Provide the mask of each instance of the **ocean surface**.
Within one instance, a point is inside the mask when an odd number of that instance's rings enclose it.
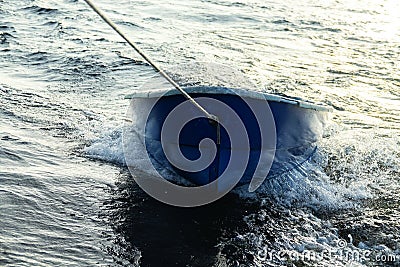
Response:
[[[67,0],[0,0],[0,266],[348,266],[400,266],[400,11],[400,2],[396,0],[304,0],[272,1],[208,0],[165,1],[147,0],[95,1],[150,57],[180,81],[188,77],[200,85],[221,73],[200,73],[183,65],[210,62],[234,68],[248,77],[257,90],[296,96],[327,104],[334,109],[330,124],[315,156],[300,169],[266,182],[254,195],[239,187],[217,202],[202,207],[187,209],[168,206],[151,198],[137,186],[125,165],[121,142],[125,114],[129,104],[123,96],[139,89],[154,76],[154,71],[81,1]]]

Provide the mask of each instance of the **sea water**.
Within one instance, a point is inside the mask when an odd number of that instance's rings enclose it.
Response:
[[[269,179],[252,195],[245,188],[238,188],[217,202],[199,208],[185,209],[168,206],[153,199],[138,187],[126,167],[121,143],[125,114],[129,104],[123,96],[139,89],[154,76],[154,71],[114,33],[82,1],[0,0],[0,266],[91,266],[96,265],[135,266],[395,266],[400,264],[400,180],[400,23],[399,2],[395,0],[317,1],[237,1],[221,0],[157,1],[153,0],[95,1],[151,58],[181,82],[187,77],[200,85],[222,73],[201,73],[179,66],[209,62],[229,66],[245,74],[257,90],[290,95],[325,103],[333,108],[332,118],[317,152],[312,159],[301,167],[275,179]],[[133,175],[151,175],[143,169]]]

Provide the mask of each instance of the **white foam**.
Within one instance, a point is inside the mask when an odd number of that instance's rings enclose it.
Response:
[[[87,157],[102,160],[113,163],[121,165],[125,165],[125,161],[123,149],[122,144],[122,127],[114,129],[105,131],[101,136],[93,140],[88,147],[84,148],[84,152]]]
[[[255,193],[249,193],[247,185],[236,188],[234,192],[245,199],[261,200],[265,198],[271,198],[278,204],[288,207],[302,205],[316,210],[321,209],[334,210],[352,208],[356,207],[360,201],[372,197],[371,188],[377,188],[376,179],[381,179],[387,176],[388,169],[393,172],[399,171],[399,158],[395,156],[396,151],[388,151],[395,149],[396,139],[389,139],[393,144],[378,142],[370,132],[364,134],[359,131],[341,129],[336,129],[325,137],[319,149],[312,159],[301,166],[290,171],[278,177],[267,179]],[[126,166],[122,140],[123,125],[121,127],[106,131],[83,150],[88,157],[90,157]],[[154,168],[145,165],[148,156],[142,141],[138,136],[135,140],[135,135],[131,135],[128,149],[132,150],[130,162],[133,162],[138,170],[155,175]],[[169,170],[162,174],[168,179],[182,181],[173,171]]]

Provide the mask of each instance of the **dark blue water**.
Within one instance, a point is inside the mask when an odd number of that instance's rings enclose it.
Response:
[[[100,265],[123,266],[299,266],[398,266],[400,262],[400,153],[400,26],[399,4],[397,0],[317,1],[178,1],[166,2],[154,1],[96,1],[117,24],[166,70],[184,82],[186,78],[200,84],[222,74],[179,67],[184,63],[214,62],[235,68],[247,75],[258,90],[283,93],[326,103],[334,108],[331,124],[315,157],[301,169],[267,182],[253,195],[240,188],[217,202],[200,208],[184,209],[167,206],[154,200],[137,187],[124,163],[121,141],[123,118],[128,106],[123,96],[140,88],[155,73],[81,1],[0,0],[0,266],[87,266]],[[353,257],[332,255],[315,260],[303,256],[324,251],[343,252],[344,247]],[[139,170],[135,175],[150,175]],[[356,252],[366,258],[355,257]]]

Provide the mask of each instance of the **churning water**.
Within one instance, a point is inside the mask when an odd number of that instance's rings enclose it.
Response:
[[[192,75],[194,71],[171,66],[207,61],[231,66],[245,73],[256,85],[256,89],[302,97],[327,104],[334,108],[332,122],[316,155],[300,169],[268,181],[253,195],[241,187],[213,204],[191,209],[170,207],[154,200],[138,188],[124,164],[121,141],[123,118],[128,106],[122,96],[140,88],[155,72],[124,44],[82,1],[0,0],[0,228],[0,266],[108,265],[165,266],[396,266],[400,265],[400,17],[398,0],[355,0],[266,1],[194,0],[181,1],[131,0],[117,1],[97,0],[98,4],[154,59],[173,75],[183,77]],[[196,78],[201,85],[204,73]]]

